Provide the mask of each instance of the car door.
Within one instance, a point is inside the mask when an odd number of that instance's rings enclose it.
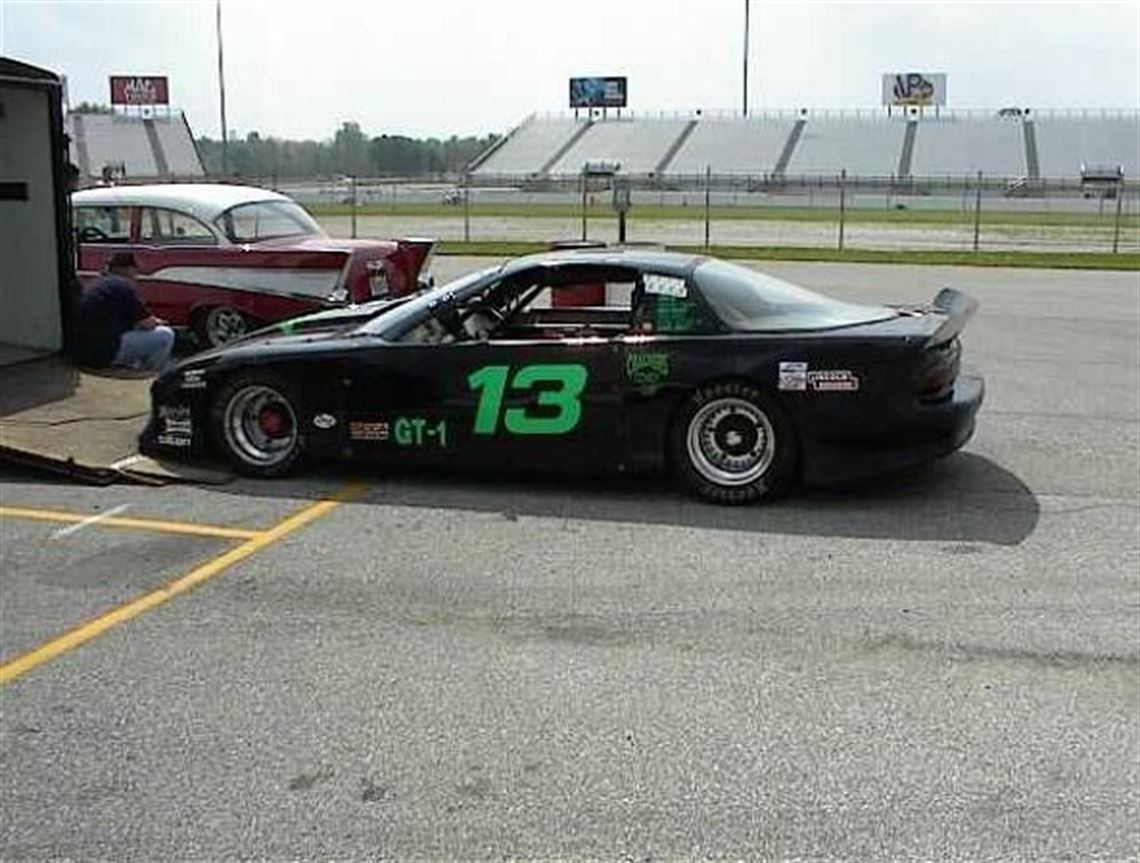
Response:
[[[505,337],[437,344],[389,344],[373,351],[356,351],[345,404],[347,444],[354,454],[485,467],[523,467],[536,470],[608,470],[620,463],[622,452],[618,395],[619,343],[602,335],[568,335],[558,338],[546,337]]]
[[[648,467],[658,465],[667,450],[666,434],[680,403],[699,383],[724,375],[731,366],[716,317],[687,277],[679,274],[657,273],[646,270],[633,298],[630,331],[619,340],[618,356],[620,371],[617,383],[619,406],[628,442],[627,455],[632,466]]]
[[[191,215],[167,208],[143,207],[139,211],[138,240],[134,250],[139,269],[138,283],[141,297],[154,314],[177,325],[189,325],[192,310],[201,299],[203,288],[183,280],[178,274],[188,270],[187,263],[200,266],[218,262],[218,239],[206,225]]]

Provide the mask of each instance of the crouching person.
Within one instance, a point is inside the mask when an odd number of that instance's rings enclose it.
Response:
[[[76,357],[81,364],[97,367],[110,366],[157,371],[169,362],[174,343],[174,332],[164,321],[152,315],[139,298],[135,283],[137,264],[133,255],[125,252],[116,252],[111,256],[104,273],[84,290],[78,309]]]

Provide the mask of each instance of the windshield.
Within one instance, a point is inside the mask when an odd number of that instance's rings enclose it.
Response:
[[[323,236],[322,229],[305,210],[291,200],[269,200],[235,206],[218,217],[216,222],[231,242],[244,243],[273,238],[293,236]]]
[[[753,331],[787,331],[827,329],[875,322],[895,317],[896,312],[886,307],[844,303],[765,274],[744,267],[710,259],[696,268],[694,278],[704,297],[724,323],[734,330]]]
[[[501,265],[497,265],[464,276],[416,296],[395,308],[380,314],[360,326],[356,332],[391,338],[399,335],[425,317],[428,309],[449,295],[454,295],[457,300],[463,300],[469,292],[487,278],[501,270]]]

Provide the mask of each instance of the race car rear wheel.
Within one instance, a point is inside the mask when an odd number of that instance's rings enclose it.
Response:
[[[700,389],[690,397],[673,427],[671,438],[671,453],[674,470],[683,484],[699,496],[718,503],[734,504],[749,503],[784,490],[794,477],[797,443],[794,429],[781,407],[758,388],[739,382],[725,382]]]
[[[282,475],[294,467],[303,454],[303,445],[295,402],[284,384],[271,376],[239,377],[225,386],[214,403],[212,414],[214,437],[226,457],[239,471],[253,476],[270,477]]]

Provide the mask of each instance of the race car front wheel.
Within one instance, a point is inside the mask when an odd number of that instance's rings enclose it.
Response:
[[[240,471],[249,475],[264,477],[281,476],[295,466],[303,452],[297,409],[287,387],[281,382],[269,376],[237,378],[223,388],[213,406],[212,414],[214,437],[228,460]]]
[[[783,491],[794,477],[797,443],[794,429],[779,405],[759,389],[740,382],[723,382],[699,390],[690,397],[673,427],[670,442],[673,468],[683,484],[699,496],[718,503],[735,504],[749,503]]]

